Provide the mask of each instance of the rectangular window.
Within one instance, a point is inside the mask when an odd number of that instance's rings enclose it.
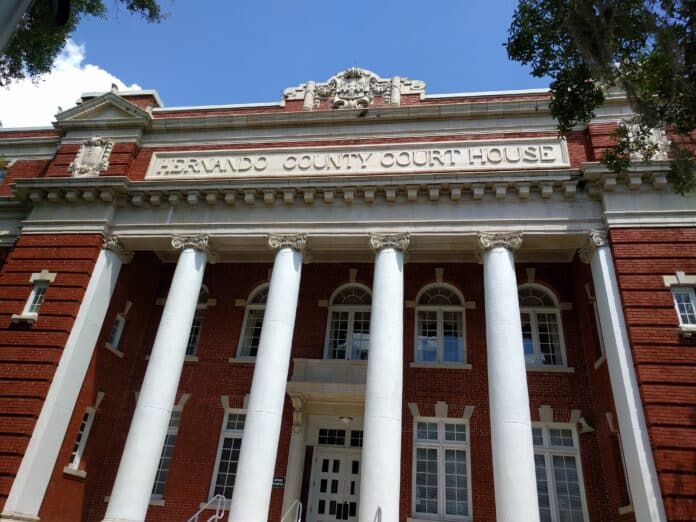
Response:
[[[168,429],[159,464],[152,493],[152,499],[159,499],[163,497],[164,490],[173,454],[181,418],[182,411],[172,411]]]
[[[192,324],[189,337],[187,342],[186,355],[189,356],[195,356],[196,354],[202,328],[203,314],[201,310],[198,310],[195,315]]]
[[[28,300],[25,306],[24,313],[38,313],[41,306],[43,302],[46,291],[48,287],[48,281],[39,281],[34,284]]]
[[[230,411],[225,415],[215,468],[216,472],[211,488],[210,494],[210,498],[220,494],[224,496],[228,500],[232,498],[232,493],[235,481],[242,441],[246,414]]]
[[[413,507],[414,515],[424,515],[429,518],[453,520],[470,520],[470,506],[468,425],[462,422],[456,422],[452,419],[438,419],[428,420],[416,420],[414,438],[414,478]]]
[[[675,306],[679,319],[681,325],[696,326],[696,295],[693,288],[687,287],[673,287],[672,290]]]
[[[537,484],[537,490],[541,522],[586,522],[587,518],[580,465],[577,435],[576,431],[570,427],[551,427],[544,425],[535,425],[532,430],[535,452],[535,464]]]
[[[122,314],[118,314],[115,319],[108,339],[107,344],[114,350],[118,349],[122,333],[125,323],[125,318]]]
[[[75,470],[79,469],[79,464],[83,454],[95,414],[94,408],[87,408],[84,414],[76,436],[68,467]]]
[[[265,310],[262,308],[250,308],[248,307],[240,353],[240,357],[256,357],[259,345],[263,321]]]

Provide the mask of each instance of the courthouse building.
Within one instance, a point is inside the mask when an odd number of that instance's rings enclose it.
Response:
[[[618,122],[631,114],[626,97],[612,92],[593,120],[560,137],[550,113],[548,91],[531,91],[430,95],[422,82],[351,68],[327,80],[286,89],[279,103],[166,108],[155,91],[90,93],[43,129],[0,129],[0,152],[9,161],[0,188],[0,515],[2,521],[145,521],[230,520],[234,522],[414,522],[439,521],[563,522],[695,520],[696,504],[696,197],[676,195],[668,180],[667,137],[656,129],[657,156],[649,163],[635,160],[623,175],[598,163]]]

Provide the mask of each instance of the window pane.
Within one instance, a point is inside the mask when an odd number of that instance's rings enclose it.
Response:
[[[323,445],[327,445],[344,446],[346,438],[346,430],[334,429],[319,429],[318,443]]]
[[[227,419],[226,430],[240,430],[240,431],[244,429],[245,421],[245,414],[229,414]]]
[[[359,312],[357,311],[353,313],[353,325],[351,341],[351,359],[356,360],[366,360],[368,357],[369,333],[370,323],[370,312]]]
[[[91,411],[87,411],[83,416],[73,447],[69,464],[73,469],[77,469],[81,457],[83,442],[87,433],[87,427],[93,414]]]
[[[463,341],[462,330],[463,332],[462,321],[462,315],[460,312],[448,311],[443,311],[443,357],[445,362],[463,362],[464,358]]]
[[[172,458],[177,435],[167,435],[163,448],[153,488],[152,493],[153,496],[161,497],[163,495],[168,473]]]
[[[549,429],[551,445],[557,447],[574,447],[574,442],[573,438],[572,431],[567,429]]]
[[[542,430],[543,429],[534,427],[532,430],[533,438],[533,442],[534,446],[542,446],[544,445],[543,440],[543,435]]]
[[[579,480],[577,470],[575,457],[571,456],[562,456],[554,455],[553,460],[556,497],[560,521],[579,522],[583,522],[583,516]]]
[[[247,319],[245,327],[243,342],[242,346],[241,355],[247,357],[255,357],[257,354],[262,326],[263,321],[264,309],[260,308],[249,308],[247,311]]]
[[[438,450],[433,448],[416,448],[416,490],[415,494],[416,500],[416,512],[438,514],[438,482],[437,471],[438,467],[437,458],[437,454]]]
[[[120,336],[124,321],[123,317],[119,315],[114,321],[107,343],[113,348],[117,348],[120,340]]]
[[[46,283],[35,283],[32,293],[32,298],[29,309],[29,313],[37,313],[42,305],[47,287]]]
[[[194,317],[191,328],[187,344],[186,355],[194,356],[196,353],[201,331],[203,318],[201,312],[199,310]]]
[[[445,440],[447,441],[466,442],[466,424],[445,424]]]
[[[433,423],[419,422],[417,425],[417,440],[438,440],[438,427],[437,423]]]
[[[534,347],[534,343],[532,331],[531,318],[529,313],[521,313],[523,345],[526,365],[531,366],[535,366]]]
[[[468,511],[467,477],[466,454],[466,450],[445,449],[445,512],[447,515],[468,516]]]
[[[544,455],[535,454],[535,466],[537,487],[537,491],[541,522],[552,522],[549,496],[547,475]]]
[[[329,340],[328,359],[346,359],[346,348],[348,336],[348,326],[349,312],[343,311],[333,311],[331,314],[331,321],[329,335]]]
[[[539,341],[539,346],[543,365],[563,365],[559,334],[558,330],[557,317],[555,313],[536,313]]]
[[[235,481],[238,462],[242,439],[227,437],[224,440],[219,464],[218,467],[215,485],[213,492],[213,496],[221,494],[227,499],[231,499],[233,487]]]
[[[696,303],[694,303],[690,290],[685,289],[674,289],[673,292],[679,315],[682,324],[696,324]]]
[[[437,311],[418,311],[417,320],[416,361],[437,361]]]

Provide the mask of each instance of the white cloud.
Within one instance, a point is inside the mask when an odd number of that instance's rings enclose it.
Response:
[[[141,90],[138,84],[127,86],[119,79],[107,71],[95,65],[83,63],[86,57],[85,44],[79,45],[68,38],[66,46],[57,59],[51,72],[42,77],[37,84],[27,79],[11,83],[7,88],[0,87],[0,121],[3,128],[38,126],[49,126],[61,106],[63,110],[73,107],[83,92],[108,91],[114,83],[122,90]]]

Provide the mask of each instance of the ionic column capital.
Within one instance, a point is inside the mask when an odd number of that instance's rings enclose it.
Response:
[[[306,234],[271,234],[268,238],[268,244],[271,249],[291,248],[299,252],[304,253],[306,246],[307,238]]]
[[[109,250],[119,257],[123,264],[128,264],[133,258],[135,254],[131,251],[126,249],[121,242],[117,236],[113,234],[109,234],[104,237],[102,249]]]
[[[387,248],[392,248],[404,252],[408,248],[410,240],[410,236],[408,233],[388,235],[370,233],[369,240],[371,248],[377,251]]]
[[[179,250],[190,248],[206,253],[209,253],[210,249],[209,244],[209,237],[206,233],[201,235],[189,236],[172,236],[171,244],[174,249]]]
[[[480,249],[485,251],[497,247],[503,247],[512,250],[516,250],[522,245],[522,233],[517,232],[513,233],[478,233],[478,244]]]
[[[589,230],[587,237],[587,246],[579,249],[578,252],[580,258],[583,263],[589,264],[595,251],[599,248],[609,245],[607,230],[598,230]]]

